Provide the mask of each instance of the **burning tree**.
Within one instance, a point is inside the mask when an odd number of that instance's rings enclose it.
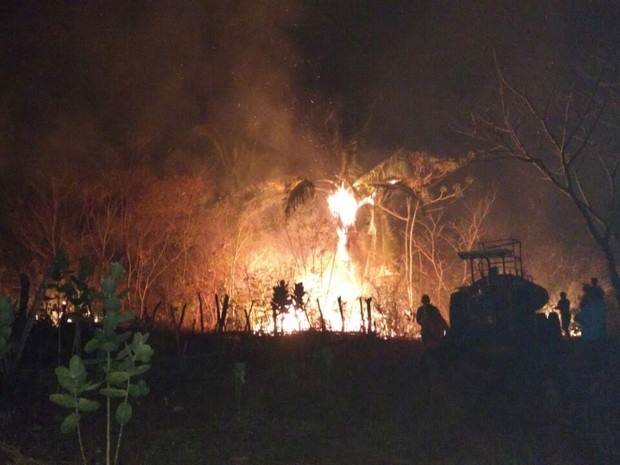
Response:
[[[358,237],[358,231],[356,226],[358,209],[366,205],[372,205],[373,201],[371,195],[360,198],[353,186],[342,180],[334,182],[326,180],[321,180],[316,183],[303,179],[297,182],[290,191],[285,203],[285,214],[288,220],[299,206],[314,198],[317,190],[326,195],[326,203],[335,224],[337,241],[335,249],[329,258],[331,262],[326,282],[321,286],[326,290],[323,300],[329,304],[338,303],[338,311],[342,314],[344,305],[351,304],[362,296],[363,290],[363,276],[364,268],[360,266]],[[357,328],[360,323],[357,318],[349,323],[349,329]]]
[[[465,190],[473,181],[468,177],[463,183],[456,181],[449,183],[450,177],[467,163],[468,159],[439,158],[429,154],[416,152],[412,153],[398,152],[361,177],[355,184],[366,186],[374,191],[375,202],[378,208],[392,218],[404,223],[404,227],[400,230],[402,237],[403,264],[406,278],[406,285],[409,309],[416,304],[422,287],[433,290],[438,296],[438,301],[442,303],[442,296],[448,293],[454,283],[449,269],[454,267],[453,260],[445,254],[446,245],[451,255],[454,251],[453,245],[460,233],[458,227],[447,219],[451,216],[448,209],[454,200],[462,198]],[[466,216],[459,210],[453,216],[457,218]]]
[[[468,236],[481,234],[480,222],[489,210],[468,210],[476,226],[467,232],[457,220],[447,221],[451,218],[465,217],[462,211],[448,211],[451,202],[462,197],[464,190],[472,181],[466,179],[464,183],[453,182],[451,186],[447,186],[448,178],[465,164],[468,160],[440,159],[427,154],[398,152],[351,183],[338,177],[335,182],[322,180],[315,183],[305,179],[299,180],[290,191],[285,206],[287,218],[301,205],[314,198],[317,192],[325,193],[327,203],[335,221],[338,240],[337,258],[340,265],[348,269],[358,285],[357,299],[362,296],[361,292],[377,291],[380,286],[378,279],[386,284],[386,278],[394,275],[394,258],[398,253],[394,243],[395,230],[401,234],[404,272],[408,308],[414,307],[421,286],[432,286],[436,292],[445,294],[454,285],[460,284],[455,267],[462,267],[446,253],[455,256],[454,249],[465,241],[478,240]],[[357,224],[364,223],[364,238],[360,235]],[[403,221],[404,228],[396,227],[393,220]],[[397,285],[394,292],[402,287]]]

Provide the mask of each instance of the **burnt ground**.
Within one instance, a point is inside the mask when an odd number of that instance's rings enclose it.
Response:
[[[460,350],[448,354],[437,363],[425,363],[419,340],[383,340],[357,335],[307,333],[279,338],[235,335],[213,335],[187,340],[186,356],[181,359],[151,336],[157,351],[152,369],[146,376],[152,393],[134,404],[134,415],[124,432],[120,463],[125,465],[340,464],[378,465],[385,464],[540,465],[547,464],[580,465],[620,463],[620,351],[616,340],[609,340],[600,366],[592,367],[580,341],[563,341],[555,345],[533,346],[518,351]],[[50,403],[47,396],[57,390],[52,367],[24,368],[4,404],[9,406],[1,423],[0,464],[81,464],[75,438],[62,437],[58,427],[64,410]],[[100,411],[84,417],[84,435],[90,464],[104,463],[105,432]],[[235,383],[235,366],[245,369],[245,383]]]

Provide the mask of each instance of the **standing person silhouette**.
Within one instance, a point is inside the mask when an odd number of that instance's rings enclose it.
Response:
[[[597,286],[597,282],[593,279],[590,284],[584,284],[583,289],[583,294],[580,304],[580,312],[575,315],[575,321],[580,324],[585,354],[591,368],[596,370],[607,367],[607,357],[605,345],[606,329],[605,321],[606,319],[606,308],[603,299],[604,294],[601,288]]]
[[[449,329],[449,325],[442,316],[438,308],[432,304],[429,296],[425,294],[421,298],[422,305],[417,310],[416,317],[416,321],[421,327],[422,340],[426,349],[436,349],[442,347],[445,342],[445,337]]]
[[[560,293],[560,297],[554,309],[560,311],[561,321],[561,327],[565,337],[570,337],[569,329],[571,320],[570,301],[567,297],[566,292],[562,291]]]
[[[598,282],[598,278],[594,277],[592,277],[590,283],[590,289],[591,295],[593,298],[597,298],[601,300],[602,302],[604,299],[604,290],[599,286]]]
[[[425,294],[421,298],[422,305],[417,310],[416,317],[416,321],[421,327],[421,331],[422,341],[425,349],[420,360],[420,378],[427,381],[440,373],[438,370],[445,367],[449,357],[449,347],[446,343],[446,334],[449,329],[448,324],[442,316],[438,308],[432,304],[429,296]]]

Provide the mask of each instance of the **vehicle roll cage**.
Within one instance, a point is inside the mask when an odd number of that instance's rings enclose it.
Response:
[[[457,252],[460,259],[469,260],[469,266],[472,285],[476,280],[475,273],[476,268],[480,275],[478,279],[490,277],[499,274],[508,274],[523,277],[521,250],[521,241],[512,238],[492,241],[479,242],[479,249]]]

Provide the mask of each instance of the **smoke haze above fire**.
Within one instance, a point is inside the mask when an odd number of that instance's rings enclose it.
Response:
[[[594,31],[605,31],[617,14],[612,2],[523,2],[467,1],[463,2],[342,0],[296,1],[171,1],[131,2],[115,0],[75,2],[7,1],[0,8],[4,23],[0,35],[0,145],[2,177],[14,177],[33,164],[95,165],[115,156],[128,163],[149,160],[163,170],[214,163],[211,141],[218,138],[242,143],[249,133],[253,138],[252,152],[258,161],[243,181],[262,180],[277,174],[295,174],[311,178],[335,173],[336,163],[329,150],[331,140],[322,130],[335,119],[342,138],[360,139],[360,161],[367,169],[397,149],[426,150],[445,156],[460,156],[468,151],[468,141],[456,132],[474,106],[487,97],[493,77],[492,49],[514,76],[523,77],[534,67],[569,58]],[[556,228],[556,222],[574,211],[524,167],[473,167],[483,187],[496,183],[500,191],[490,233],[520,235],[535,250],[534,242]],[[551,235],[561,241],[575,237],[565,232]],[[578,219],[574,225],[568,220],[570,231],[581,227]]]

